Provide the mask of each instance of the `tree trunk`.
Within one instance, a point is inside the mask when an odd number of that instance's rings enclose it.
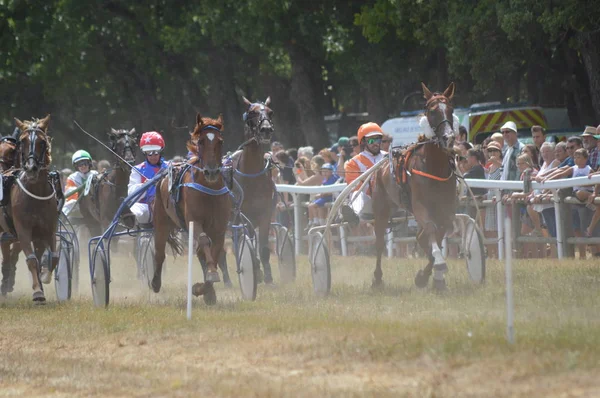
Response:
[[[321,72],[319,64],[313,61],[308,51],[296,45],[289,43],[288,48],[292,67],[291,86],[291,100],[295,103],[300,121],[300,126],[305,142],[310,145],[319,149],[329,145],[329,142],[321,109],[321,105],[323,95],[320,89],[321,77]]]
[[[587,73],[589,84],[589,88],[591,95],[591,100],[594,112],[595,120],[600,121],[600,32],[597,31],[592,33],[584,32],[578,34],[579,41],[582,59]]]
[[[371,75],[368,84],[366,88],[366,99],[367,101],[366,108],[369,115],[369,120],[373,122],[377,123],[381,125],[388,117],[388,113],[385,107],[383,99],[381,87],[376,75]]]
[[[594,121],[592,103],[590,96],[588,77],[586,71],[576,51],[564,44],[565,62],[567,69],[565,79],[565,90],[572,92],[574,101],[578,112],[578,119],[581,124],[590,124]]]

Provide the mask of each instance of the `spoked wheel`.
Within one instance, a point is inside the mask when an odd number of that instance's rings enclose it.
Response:
[[[140,237],[138,243],[138,252],[137,259],[139,276],[143,284],[149,288],[152,289],[151,285],[155,270],[154,255],[155,252],[153,235],[148,233],[143,233]]]
[[[108,306],[109,300],[109,286],[110,280],[108,258],[103,244],[99,244],[102,246],[94,248],[93,252],[90,254],[91,258],[90,270],[92,279],[92,292],[94,303],[98,307],[104,307]]]
[[[65,241],[63,237],[59,237],[60,241],[58,245],[59,259],[57,267],[54,272],[55,288],[58,301],[63,301],[70,300],[72,293],[72,277],[73,273],[72,252],[72,248],[69,242]]]
[[[474,220],[471,219],[467,224],[465,230],[465,235],[462,240],[464,243],[463,253],[466,260],[467,270],[472,281],[476,283],[484,283],[486,271],[484,244],[483,235]]]
[[[239,281],[242,294],[242,297],[246,300],[254,301],[256,299],[257,287],[257,281],[255,272],[256,260],[255,250],[252,241],[247,234],[240,234],[239,240],[237,244],[237,251],[236,255]]]
[[[294,247],[287,228],[283,226],[276,227],[276,232],[278,261],[281,283],[290,283],[295,281],[296,277],[296,267]]]
[[[331,274],[329,253],[327,247],[323,234],[319,232],[316,232],[309,237],[311,248],[309,257],[311,266],[311,273],[314,291],[317,295],[322,296],[328,295],[331,289]]]
[[[76,231],[74,227],[66,216],[62,212],[59,217],[61,232],[65,231],[60,235],[64,235],[66,239],[70,244],[70,258],[72,273],[71,275],[72,293],[76,295],[79,291],[79,277],[80,255],[80,246]]]

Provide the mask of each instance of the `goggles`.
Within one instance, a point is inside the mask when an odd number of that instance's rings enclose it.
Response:
[[[143,153],[147,156],[150,156],[157,155],[161,153],[161,151],[153,150],[155,151],[148,151]]]
[[[91,164],[92,163],[88,160],[81,160],[77,162],[76,161],[75,166],[78,168],[84,166],[88,166],[88,168]]]
[[[366,138],[366,140],[367,144],[371,145],[372,144],[381,144],[382,140],[382,137],[373,137],[371,138]]]

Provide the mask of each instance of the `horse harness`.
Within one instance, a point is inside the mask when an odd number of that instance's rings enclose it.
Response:
[[[23,172],[23,170],[12,168],[2,173],[2,181],[3,197],[1,202],[0,200],[0,207],[2,214],[0,217],[0,227],[7,233],[11,234],[16,239],[17,236],[12,217],[7,210],[10,205],[10,193],[12,187],[16,182],[21,189],[25,188],[18,181]],[[48,182],[53,189],[53,194],[47,197],[39,197],[33,196],[28,191],[24,191],[27,195],[39,200],[47,200],[56,196],[58,203],[58,212],[59,214],[64,203],[64,195],[62,189],[59,172],[53,171],[48,174]]]
[[[412,211],[411,195],[410,180],[413,174],[430,179],[435,181],[442,182],[448,181],[455,173],[455,164],[452,157],[449,155],[450,170],[450,174],[446,177],[437,176],[415,168],[412,161],[414,157],[423,157],[422,151],[425,144],[435,142],[435,139],[432,140],[423,140],[417,143],[408,146],[392,148],[389,154],[390,160],[390,171],[395,181],[400,187],[401,202],[406,209]]]
[[[178,206],[181,198],[181,190],[184,186],[212,196],[219,196],[227,194],[233,196],[231,190],[226,184],[220,189],[216,190],[195,182],[184,183],[183,178],[187,172],[191,172],[195,169],[202,170],[194,165],[200,160],[196,159],[193,163],[187,163],[171,164],[167,177],[169,178],[169,199],[167,202],[167,207],[170,202],[174,206],[176,215],[179,221],[181,228],[187,231],[187,227],[180,206]]]

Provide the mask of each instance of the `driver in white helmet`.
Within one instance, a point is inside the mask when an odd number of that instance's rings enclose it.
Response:
[[[137,165],[130,175],[130,179],[128,187],[128,195],[130,195],[148,180],[153,178],[161,169],[169,167],[162,157],[162,152],[165,146],[164,138],[157,132],[152,131],[142,134],[140,141],[140,150],[144,153],[146,160],[140,164]],[[136,219],[139,224],[149,224],[152,220],[151,213],[149,205],[154,201],[156,187],[150,187],[130,208]]]
[[[68,195],[81,186],[84,185],[89,177],[97,174],[96,170],[91,170],[92,164],[92,157],[86,150],[77,150],[72,157],[72,164],[77,171],[74,172],[68,176],[65,187],[65,194]],[[65,215],[67,215],[74,209],[79,197],[79,193],[77,192],[67,197],[62,210]]]

